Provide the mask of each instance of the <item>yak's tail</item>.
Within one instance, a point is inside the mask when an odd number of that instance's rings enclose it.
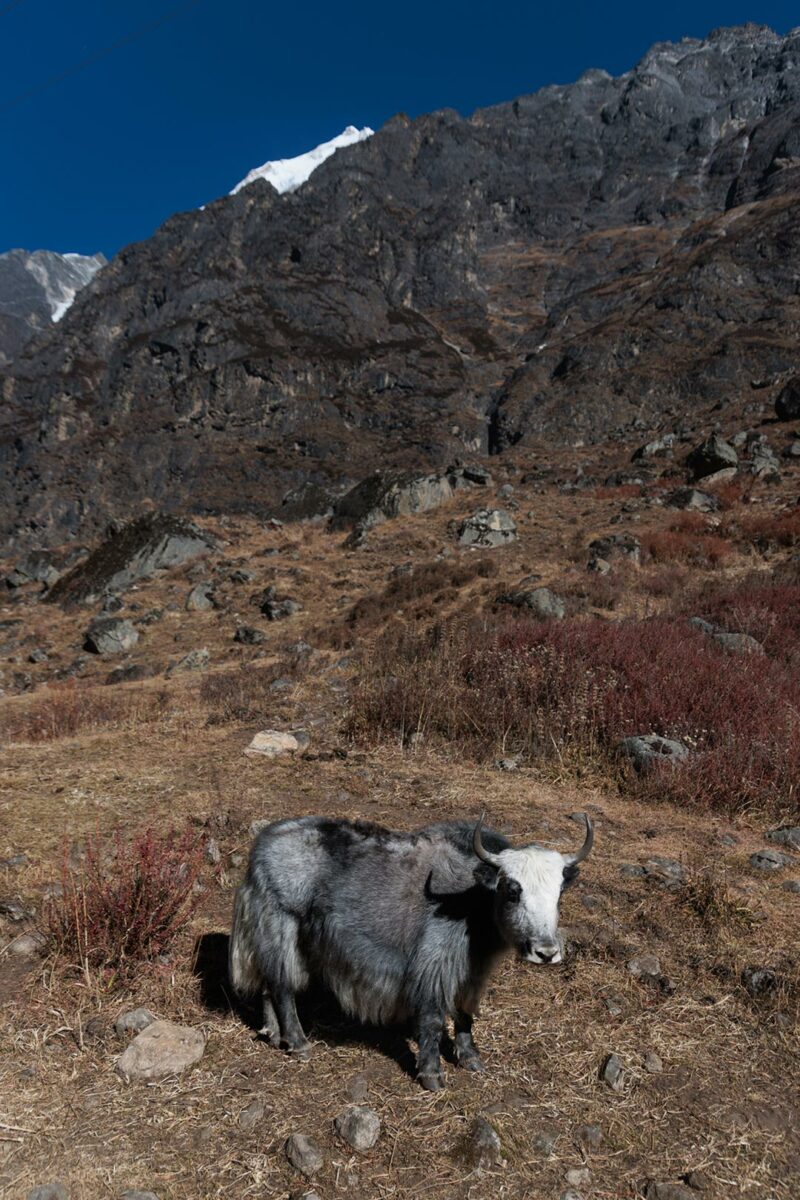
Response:
[[[261,991],[263,985],[262,976],[258,966],[253,943],[252,915],[252,898],[249,887],[245,882],[238,890],[236,895],[232,928],[229,946],[228,968],[230,981],[236,993],[243,997],[252,996]]]

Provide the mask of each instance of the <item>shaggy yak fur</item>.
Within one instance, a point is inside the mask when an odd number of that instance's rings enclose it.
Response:
[[[432,1091],[444,1086],[439,1051],[447,1017],[454,1020],[457,1062],[466,1069],[483,1069],[472,1035],[473,1019],[492,966],[509,949],[532,963],[561,962],[558,926],[560,896],[592,846],[592,826],[587,817],[587,838],[580,853],[568,856],[536,846],[514,849],[502,835],[462,821],[436,823],[413,833],[393,832],[364,822],[307,817],[279,821],[262,830],[252,846],[246,878],[237,893],[229,958],[230,980],[239,996],[262,998],[264,1038],[301,1056],[308,1055],[308,1043],[296,1011],[295,996],[316,981],[330,989],[345,1012],[366,1022],[379,1024],[413,1019],[418,1043],[417,1077]]]

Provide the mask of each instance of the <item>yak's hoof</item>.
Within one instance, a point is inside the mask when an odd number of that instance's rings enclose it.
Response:
[[[311,1047],[310,1043],[306,1042],[295,1046],[291,1046],[287,1047],[288,1051],[293,1059],[304,1062],[309,1060],[311,1056]]]
[[[443,1090],[445,1086],[444,1077],[440,1071],[435,1073],[420,1073],[417,1078],[422,1087],[429,1091],[434,1092]]]
[[[278,1032],[266,1026],[258,1030],[256,1035],[257,1039],[261,1040],[272,1046],[278,1047],[280,1043],[280,1036]]]
[[[484,1073],[486,1069],[479,1055],[475,1052],[472,1053],[462,1054],[457,1057],[458,1066],[466,1070],[478,1073]]]

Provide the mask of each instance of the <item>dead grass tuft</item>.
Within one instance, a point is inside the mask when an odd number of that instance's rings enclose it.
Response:
[[[119,692],[104,688],[86,688],[70,680],[63,683],[50,685],[44,694],[31,698],[25,697],[7,707],[0,722],[0,737],[11,741],[40,743],[97,730],[137,725],[157,720],[166,714],[170,698],[165,690],[129,689]]]

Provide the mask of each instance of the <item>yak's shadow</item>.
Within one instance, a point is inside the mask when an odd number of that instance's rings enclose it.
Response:
[[[297,1006],[301,1023],[309,1038],[331,1045],[360,1045],[371,1049],[393,1060],[413,1079],[416,1073],[416,1059],[408,1043],[412,1033],[410,1025],[377,1026],[361,1024],[343,1013],[334,996],[324,989],[314,988],[298,997]],[[228,978],[228,956],[229,934],[213,932],[201,935],[196,941],[194,950],[193,973],[199,980],[201,1002],[210,1012],[233,1013],[256,1034],[260,1028],[262,1021],[260,1008],[255,1004],[240,1000],[235,994]],[[447,1036],[442,1043],[442,1055],[450,1064],[455,1061],[452,1042]]]

